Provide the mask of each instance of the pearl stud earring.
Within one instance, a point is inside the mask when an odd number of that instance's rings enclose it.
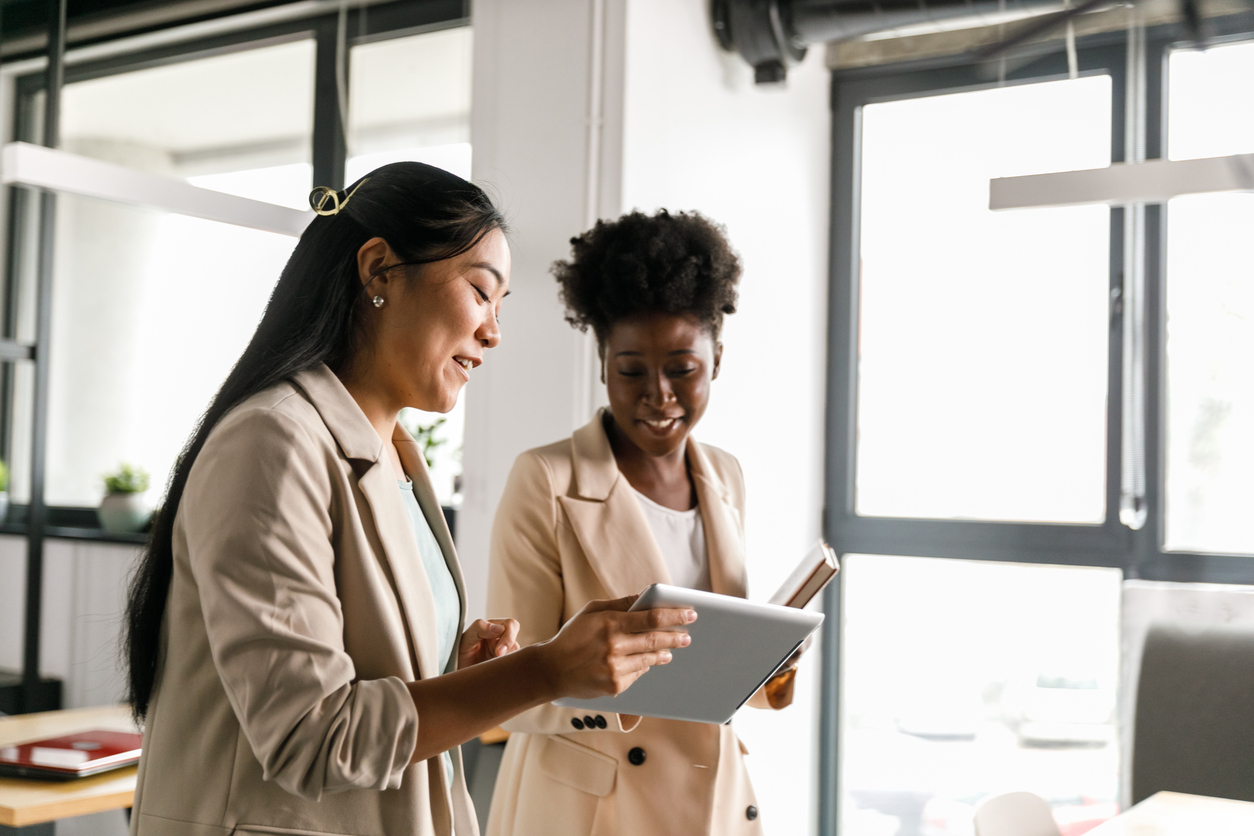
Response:
[[[376,295],[371,300],[373,304],[376,308],[381,308],[385,304],[385,300],[381,295]]]

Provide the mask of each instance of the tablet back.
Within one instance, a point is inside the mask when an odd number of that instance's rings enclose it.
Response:
[[[671,719],[724,724],[755,693],[822,622],[823,614],[655,583],[644,592],[632,610],[662,607],[690,607],[698,612],[698,620],[686,628],[693,640],[689,647],[674,649],[671,663],[651,668],[618,697],[556,700],[555,705]]]

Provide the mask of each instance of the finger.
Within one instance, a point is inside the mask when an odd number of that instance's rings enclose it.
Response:
[[[601,599],[590,601],[583,607],[582,612],[588,613],[606,611],[613,611],[626,612],[635,602],[640,595],[630,595],[616,599]]]
[[[625,670],[621,670],[616,678],[621,686],[618,690],[619,694],[632,684],[641,676],[645,674],[652,666],[669,664],[672,660],[672,654],[668,651],[661,651],[654,653],[641,654],[632,658],[632,666]]]
[[[624,636],[617,644],[616,656],[625,657],[635,657],[669,649],[687,647],[691,642],[691,637],[685,632],[663,631],[655,631],[648,633],[640,633]]]
[[[516,644],[520,629],[520,622],[515,619],[511,618],[500,620],[496,623],[500,624],[502,628],[502,632],[498,639],[498,643]]]
[[[491,621],[482,619],[478,619],[472,623],[468,631],[482,638],[488,638],[500,635],[505,630],[504,626],[497,621]]]
[[[631,613],[627,613],[620,621],[623,631],[631,633],[644,633],[650,631],[671,629],[684,626],[697,620],[696,610],[676,608],[658,608]]]

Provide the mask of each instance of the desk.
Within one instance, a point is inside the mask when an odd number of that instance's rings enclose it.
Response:
[[[1089,832],[1088,836],[1249,836],[1254,833],[1254,803],[1160,791]]]
[[[21,828],[53,822],[57,819],[131,807],[136,783],[137,767],[133,766],[68,782],[46,782],[27,779],[0,778],[0,835],[13,832],[11,828]],[[136,731],[126,706],[56,711],[0,718],[0,746],[94,729]],[[50,823],[46,828],[32,828],[31,833],[52,832]]]

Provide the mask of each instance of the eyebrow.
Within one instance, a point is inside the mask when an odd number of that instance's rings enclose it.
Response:
[[[668,356],[689,355],[695,355],[699,353],[693,349],[678,349],[668,353]],[[643,352],[635,351],[623,351],[615,353],[614,357],[629,356],[643,356]]]
[[[471,269],[476,268],[483,269],[489,272],[495,277],[498,287],[504,285],[505,281],[503,276],[497,268],[491,264],[486,262],[475,262],[470,265]],[[507,291],[505,296],[509,296],[512,291]]]

